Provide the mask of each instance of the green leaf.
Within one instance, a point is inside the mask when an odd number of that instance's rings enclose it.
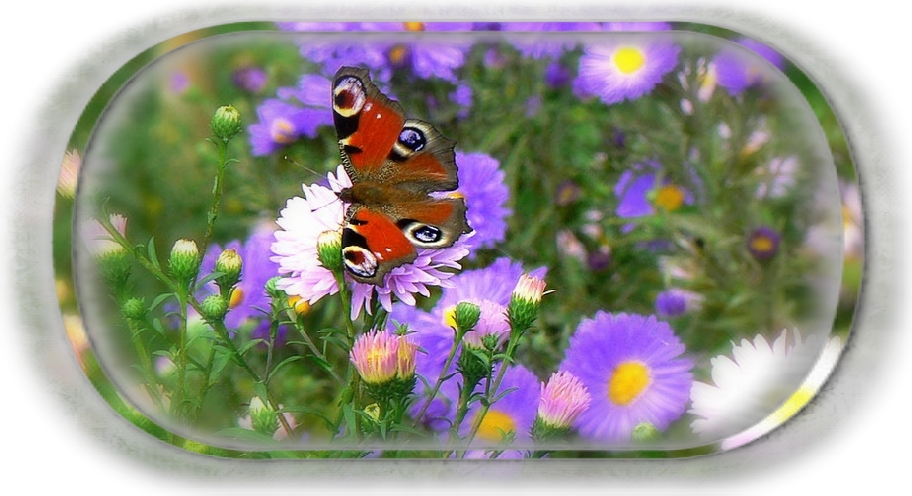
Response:
[[[275,366],[266,379],[267,382],[284,367],[291,363],[301,360],[303,358],[299,355],[295,355],[285,359]]]
[[[266,385],[262,382],[255,382],[253,386],[254,393],[262,400],[264,404],[269,405]]]
[[[315,364],[321,369],[325,371],[330,372],[333,370],[333,366],[325,360],[309,353],[306,357]]]
[[[156,269],[161,270],[157,257],[154,245],[154,236],[150,238],[150,239],[147,245],[147,255],[149,260]]]
[[[262,339],[254,339],[244,344],[242,347],[238,349],[238,355],[242,356],[253,347],[260,343],[265,341]]]
[[[150,311],[154,309],[159,305],[170,298],[174,298],[176,300],[177,298],[176,293],[171,292],[161,294],[154,298],[149,308]]]

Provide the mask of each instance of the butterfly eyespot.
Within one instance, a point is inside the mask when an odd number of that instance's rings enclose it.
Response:
[[[337,80],[333,90],[333,107],[336,113],[344,117],[350,117],[360,112],[367,101],[367,97],[363,83],[360,79],[352,76],[347,76]]]
[[[426,137],[422,131],[416,128],[410,127],[406,127],[401,132],[399,136],[398,142],[410,151],[415,152],[419,151],[425,147],[427,143]]]
[[[442,236],[442,231],[435,227],[427,225],[423,225],[411,231],[412,237],[423,243],[435,243],[441,240]]]
[[[342,248],[345,267],[353,274],[359,277],[368,278],[375,276],[379,266],[377,258],[369,250],[356,246]]]

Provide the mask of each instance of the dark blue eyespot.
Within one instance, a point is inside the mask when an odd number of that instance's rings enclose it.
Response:
[[[398,139],[400,144],[412,151],[418,151],[424,148],[426,144],[426,136],[418,129],[410,127],[406,127],[401,132]]]
[[[439,241],[442,236],[442,231],[436,227],[425,225],[411,232],[414,238],[423,243],[434,243]]]

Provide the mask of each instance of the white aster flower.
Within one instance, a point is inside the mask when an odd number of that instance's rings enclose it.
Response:
[[[688,412],[698,417],[690,425],[702,440],[712,442],[743,431],[756,428],[763,419],[784,408],[806,380],[814,365],[821,355],[821,344],[815,335],[802,342],[801,333],[793,332],[794,344],[789,345],[789,333],[784,329],[771,346],[762,335],[757,335],[752,342],[744,338],[739,345],[733,345],[732,358],[722,355],[711,359],[711,374],[713,385],[694,381],[691,391],[692,406]],[[798,408],[788,407],[790,412],[787,419],[812,397],[808,395]]]

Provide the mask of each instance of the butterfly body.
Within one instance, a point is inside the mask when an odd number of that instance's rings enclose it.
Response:
[[[431,124],[415,119],[406,119],[400,105],[386,96],[371,82],[366,70],[342,67],[333,79],[333,114],[344,167],[353,184],[338,193],[339,199],[348,204],[342,236],[343,259],[347,272],[357,281],[381,285],[388,271],[416,259],[418,248],[445,248],[453,245],[461,234],[473,231],[467,224],[465,201],[457,195],[447,194],[458,187],[454,148],[455,142],[442,136]]]

